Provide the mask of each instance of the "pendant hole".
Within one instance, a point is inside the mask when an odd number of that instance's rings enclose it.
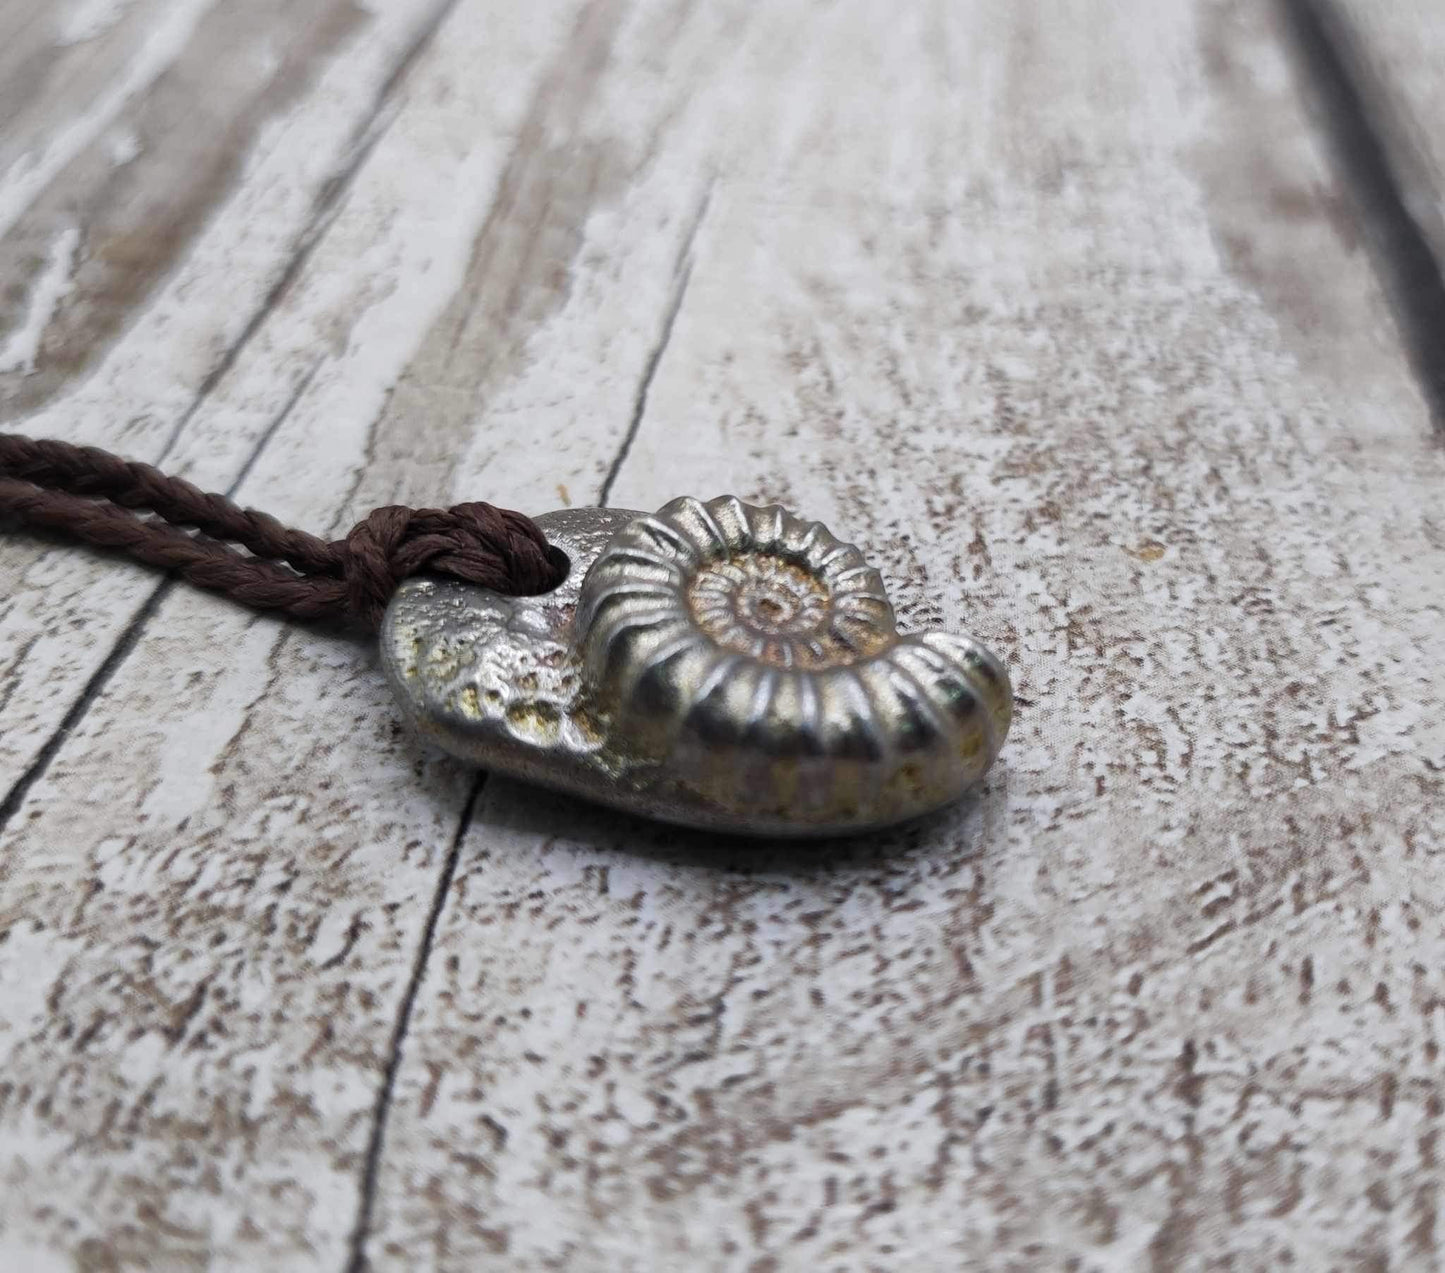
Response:
[[[557,580],[553,586],[535,595],[546,595],[561,587],[567,580],[571,573],[572,563],[567,553],[555,545],[549,544],[546,553],[549,562],[557,572]]]

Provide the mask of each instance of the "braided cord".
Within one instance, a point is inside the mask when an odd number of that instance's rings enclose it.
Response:
[[[275,519],[142,463],[125,460],[100,449],[0,432],[0,517],[68,534],[91,545],[120,552],[255,609],[278,611],[299,619],[341,621],[377,629],[392,593],[403,579],[422,572],[437,573],[512,595],[533,595],[552,590],[566,577],[567,562],[526,515],[476,501],[444,509],[377,508],[340,540],[330,541],[283,525]]]

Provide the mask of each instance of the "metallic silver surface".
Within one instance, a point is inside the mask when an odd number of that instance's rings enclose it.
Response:
[[[761,508],[726,498],[675,500],[654,515],[592,507],[546,514],[537,523],[573,563],[565,584],[546,596],[514,599],[460,583],[408,580],[391,603],[380,638],[386,670],[412,720],[445,749],[485,767],[655,818],[729,832],[794,835],[838,834],[884,825],[929,812],[963,794],[991,765],[1008,730],[1013,700],[1007,671],[995,656],[972,638],[935,633],[900,636],[880,577],[853,546],[775,506]]]

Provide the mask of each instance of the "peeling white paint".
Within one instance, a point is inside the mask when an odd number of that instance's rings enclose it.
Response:
[[[57,32],[57,43],[64,45],[83,43],[103,34],[118,23],[132,4],[134,0],[78,0],[65,12]]]
[[[132,162],[142,153],[143,147],[138,133],[132,129],[121,129],[112,134],[108,142],[108,151],[112,164],[116,167],[122,167]]]
[[[0,373],[18,371],[26,375],[34,373],[45,333],[62,300],[71,291],[80,239],[80,228],[72,226],[62,231],[53,242],[45,265],[37,276],[30,293],[30,301],[24,320],[13,329],[0,349]]]
[[[58,122],[44,148],[17,158],[0,178],[0,236],[7,232],[28,206],[68,163],[108,128],[125,103],[162,73],[185,45],[201,16],[210,8],[213,0],[176,0],[167,9],[117,82],[108,85],[80,116]]]

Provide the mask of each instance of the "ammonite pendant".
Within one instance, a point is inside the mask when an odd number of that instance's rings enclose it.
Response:
[[[751,834],[829,835],[877,827],[927,813],[957,798],[981,777],[995,758],[1010,725],[1012,698],[1008,674],[998,657],[970,637],[937,633],[900,635],[880,576],[853,546],[777,507],[757,507],[725,497],[674,500],[654,515],[598,508],[558,511],[536,521],[572,564],[567,580],[551,594],[516,599],[464,584],[418,579],[404,583],[389,607],[381,637],[386,670],[414,722],[447,750],[490,769],[649,816],[703,828]]]

